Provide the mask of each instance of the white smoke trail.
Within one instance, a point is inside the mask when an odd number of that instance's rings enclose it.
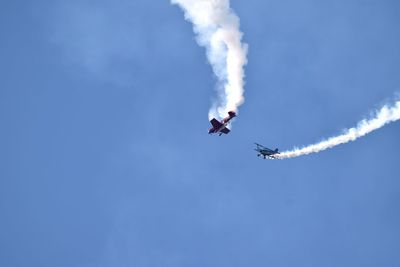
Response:
[[[356,127],[345,130],[343,134],[328,139],[320,142],[316,144],[309,145],[305,147],[301,148],[295,148],[290,151],[286,151],[274,156],[277,158],[282,159],[297,157],[313,153],[317,153],[326,149],[334,147],[338,145],[353,141],[365,135],[382,127],[387,124],[395,121],[400,120],[400,101],[398,100],[392,105],[387,105],[383,106],[380,110],[374,112],[374,115],[369,119],[365,119],[358,123]]]
[[[171,0],[171,4],[177,4],[185,11],[185,18],[193,23],[194,32],[197,34],[197,41],[199,45],[206,47],[208,59],[219,82],[218,89],[220,92],[218,102],[213,104],[209,112],[209,120],[213,117],[217,117],[221,118],[226,116],[228,111],[233,111],[237,112],[238,107],[245,101],[243,96],[244,76],[244,66],[247,62],[247,44],[241,44],[242,34],[239,29],[239,19],[231,9],[229,5],[229,0]]]

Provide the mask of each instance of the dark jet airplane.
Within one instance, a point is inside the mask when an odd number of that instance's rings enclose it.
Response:
[[[257,147],[257,148],[254,149],[259,153],[257,155],[258,157],[263,156],[265,160],[267,157],[271,159],[276,159],[276,157],[274,155],[280,154],[279,153],[277,148],[274,150],[267,148],[259,144],[255,143]]]
[[[232,118],[236,117],[236,113],[232,111],[229,111],[228,114],[229,116],[223,119],[221,122],[213,118],[210,122],[212,125],[208,132],[209,134],[218,133],[220,137],[223,134],[227,134],[231,131],[225,126],[227,126],[229,122]]]

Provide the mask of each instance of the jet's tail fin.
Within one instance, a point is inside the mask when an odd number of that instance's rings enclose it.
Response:
[[[228,114],[231,118],[236,117],[236,113],[233,111],[229,111]]]
[[[278,148],[277,148],[273,151],[276,153],[278,153]]]

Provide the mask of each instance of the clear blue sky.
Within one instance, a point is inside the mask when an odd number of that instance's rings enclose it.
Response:
[[[230,134],[222,137],[208,135],[208,111],[214,92],[215,77],[206,61],[205,50],[196,44],[190,23],[185,21],[181,10],[167,1],[127,0],[16,1],[3,1],[0,10],[0,130],[0,266],[75,267],[150,267],[169,266],[228,267],[352,266],[391,267],[400,266],[400,178],[399,171],[400,123],[394,123],[356,142],[314,155],[283,161],[265,161],[257,158],[253,146],[254,141],[282,150],[318,141],[353,126],[372,109],[389,100],[400,90],[400,2],[393,0],[340,0],[330,1],[308,0],[232,0],[231,5],[240,18],[244,39],[249,45],[249,62],[246,68],[246,100]]]

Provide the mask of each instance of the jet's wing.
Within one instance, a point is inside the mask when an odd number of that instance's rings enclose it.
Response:
[[[223,124],[219,122],[219,121],[214,118],[210,121],[210,122],[215,129],[218,129],[223,126]]]
[[[224,128],[219,131],[225,134],[227,134],[231,131],[229,129],[225,127],[226,128]]]
[[[260,144],[256,143],[254,144],[258,145],[256,146],[264,149],[268,149],[266,147]]]

